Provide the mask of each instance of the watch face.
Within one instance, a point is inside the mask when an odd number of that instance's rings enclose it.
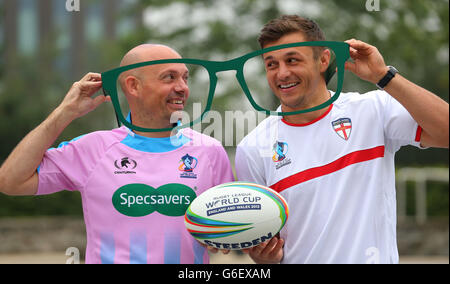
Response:
[[[395,74],[399,72],[398,71],[395,67],[391,66],[388,66],[391,72],[391,73]]]

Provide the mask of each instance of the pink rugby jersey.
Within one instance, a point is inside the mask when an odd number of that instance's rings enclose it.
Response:
[[[229,160],[223,146],[216,140],[189,129],[183,129],[178,135],[168,138],[148,138],[135,134],[124,126],[110,131],[100,131],[88,134],[56,148],[47,151],[39,168],[39,185],[37,195],[45,195],[64,190],[79,191],[82,197],[82,203],[87,234],[86,263],[209,263],[208,252],[185,230],[184,213],[194,198],[206,190],[216,185],[234,180]]]

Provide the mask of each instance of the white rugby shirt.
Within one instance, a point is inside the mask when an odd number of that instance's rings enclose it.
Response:
[[[282,263],[398,263],[398,257],[396,237],[396,201],[394,156],[401,146],[409,144],[420,147],[420,136],[422,130],[402,105],[385,92],[376,90],[362,95],[358,93],[342,93],[336,102],[330,106],[325,114],[310,123],[302,125],[289,124],[281,117],[270,116],[262,122],[238,144],[236,155],[236,169],[238,180],[253,182],[271,187],[280,193],[288,202],[290,213],[287,223],[280,236],[285,239],[284,256]]]

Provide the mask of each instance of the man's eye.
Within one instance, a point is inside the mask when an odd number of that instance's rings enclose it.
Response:
[[[168,74],[163,77],[165,80],[174,80],[175,78],[176,77],[172,74]]]
[[[266,68],[268,68],[268,69],[276,67],[276,63],[274,62],[267,62],[266,64]]]

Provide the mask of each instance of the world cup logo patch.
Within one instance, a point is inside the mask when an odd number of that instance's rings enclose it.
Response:
[[[278,141],[273,145],[273,149],[274,155],[272,156],[272,160],[275,162],[279,162],[283,161],[286,157],[286,156],[288,149],[288,144],[283,142],[278,142]]]
[[[276,170],[277,170],[291,163],[291,159],[287,158],[288,148],[288,143],[277,141],[276,141],[273,146],[273,152],[272,161],[275,162],[275,166]]]
[[[186,154],[181,158],[178,170],[182,172],[180,175],[181,178],[197,178],[197,175],[193,173],[194,169],[197,167],[198,163],[198,159],[188,154]]]

